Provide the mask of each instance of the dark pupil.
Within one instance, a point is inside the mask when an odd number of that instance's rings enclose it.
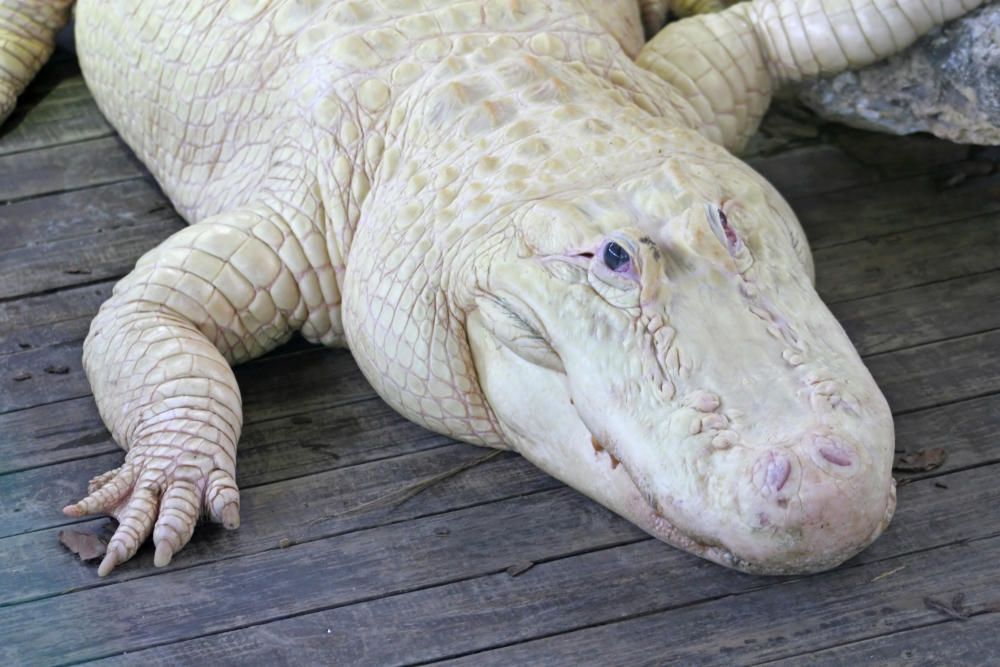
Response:
[[[603,256],[603,260],[608,268],[614,271],[618,271],[630,261],[630,257],[626,250],[618,244],[614,242],[609,242],[605,248]]]

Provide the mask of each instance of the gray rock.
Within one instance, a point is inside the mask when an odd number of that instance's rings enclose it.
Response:
[[[800,99],[822,117],[856,127],[901,134],[925,131],[956,142],[995,145],[1000,144],[1000,1],[992,3],[927,35],[906,51],[883,62],[855,72],[848,72],[802,85],[799,89]]]

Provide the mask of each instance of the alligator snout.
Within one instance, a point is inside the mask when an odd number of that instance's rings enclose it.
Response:
[[[895,506],[894,483],[882,464],[871,459],[867,452],[882,448],[875,443],[863,444],[846,435],[827,430],[813,430],[783,447],[770,449],[757,456],[750,468],[750,484],[743,487],[739,502],[745,532],[733,536],[726,546],[750,566],[746,569],[761,573],[815,571],[835,566],[869,545],[887,527]]]

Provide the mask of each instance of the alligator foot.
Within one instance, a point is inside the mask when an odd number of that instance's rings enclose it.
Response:
[[[110,514],[120,523],[108,545],[106,554],[98,569],[99,576],[107,576],[117,565],[129,560],[151,533],[156,547],[154,562],[158,568],[167,565],[174,554],[189,541],[199,516],[204,513],[213,521],[231,529],[239,527],[239,492],[231,473],[215,466],[214,457],[190,446],[190,440],[178,453],[178,445],[137,447],[130,451],[123,466],[95,477],[88,485],[88,496],[76,503],[62,508],[65,515],[73,517]]]

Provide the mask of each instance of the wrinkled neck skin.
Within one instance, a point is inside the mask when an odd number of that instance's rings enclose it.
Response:
[[[380,394],[404,415],[434,430],[477,444],[512,448],[546,471],[667,542],[731,568],[769,574],[817,571],[835,566],[863,549],[885,529],[894,509],[892,420],[887,404],[850,342],[813,288],[811,259],[799,223],[777,192],[750,168],[685,126],[686,107],[649,113],[630,94],[587,68],[500,47],[444,61],[393,110],[385,152],[351,250],[344,300],[346,335],[360,366]]]

